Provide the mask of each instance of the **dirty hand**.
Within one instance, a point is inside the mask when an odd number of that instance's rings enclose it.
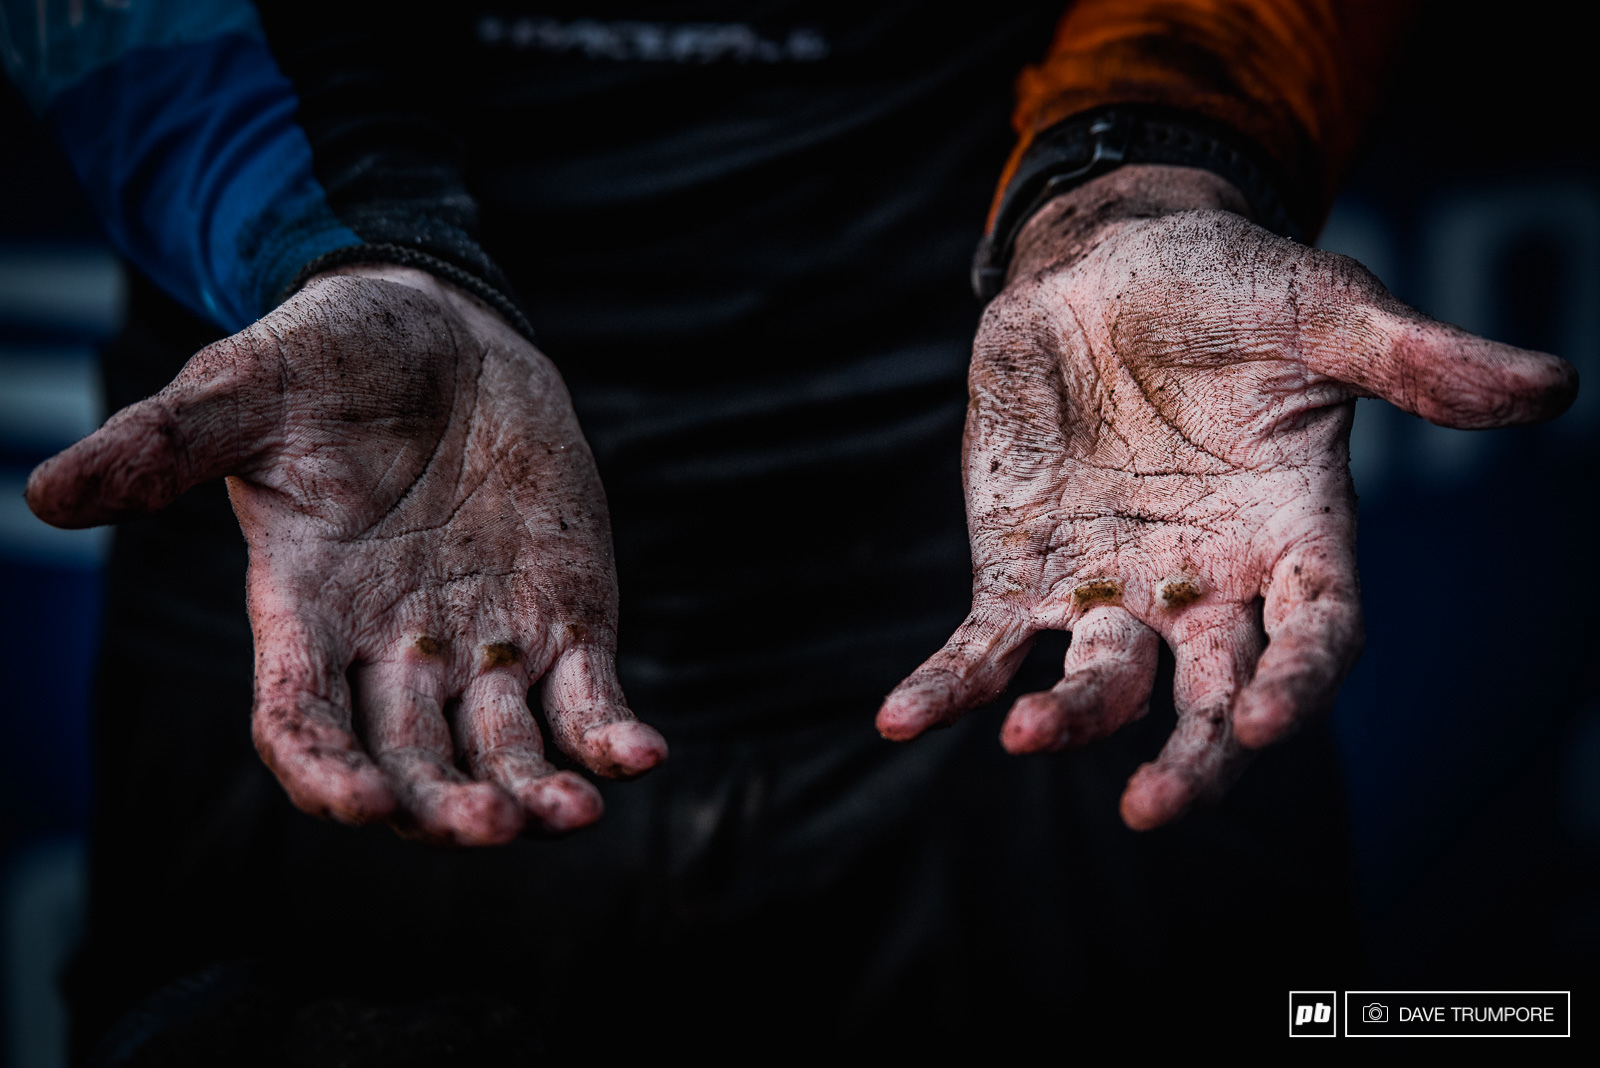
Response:
[[[1160,638],[1175,651],[1178,724],[1158,757],[1135,772],[1121,799],[1122,819],[1135,830],[1157,827],[1229,786],[1247,752],[1280,739],[1329,706],[1363,643],[1355,560],[1355,498],[1348,470],[1348,440],[1355,397],[1379,397],[1442,426],[1482,428],[1545,420],[1561,413],[1576,395],[1576,371],[1561,359],[1482,340],[1404,307],[1355,261],[1279,238],[1247,222],[1237,190],[1206,172],[1174,167],[1125,167],[1050,202],[1024,228],[1006,290],[989,305],[975,343],[964,451],[964,477],[974,566],[973,609],[946,645],[893,691],[878,714],[878,728],[889,739],[907,740],[1001,694],[1039,630],[1071,630],[1063,680],[1051,690],[1019,697],[1003,723],[1002,743],[1013,754],[1055,750],[1099,739],[1146,712]]]
[[[555,741],[570,756],[602,776],[642,774],[665,758],[665,742],[628,711],[614,671],[616,594],[608,516],[598,476],[557,370],[500,317],[428,274],[401,268],[362,265],[320,276],[260,322],[199,352],[160,394],[118,412],[100,430],[37,468],[26,495],[35,514],[60,527],[86,527],[160,509],[196,483],[224,475],[249,548],[248,599],[256,656],[253,732],[258,749],[299,808],[354,823],[383,818],[426,840],[467,844],[503,843],[527,827],[553,833],[592,823],[602,811],[594,785],[548,763],[527,696],[536,681]]]

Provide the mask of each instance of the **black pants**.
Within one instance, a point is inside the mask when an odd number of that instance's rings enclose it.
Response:
[[[1173,722],[1167,657],[1150,716],[1113,739],[1071,754],[1017,759],[999,749],[999,713],[1015,694],[1055,682],[1066,636],[1043,637],[1007,697],[951,729],[902,746],[879,740],[871,724],[877,701],[962,619],[967,579],[957,462],[963,401],[958,360],[969,339],[951,338],[951,375],[923,375],[890,398],[911,431],[837,460],[763,467],[730,497],[728,464],[679,465],[661,435],[638,449],[640,417],[574,386],[615,513],[623,603],[621,668],[634,709],[668,736],[671,760],[639,782],[601,785],[608,811],[600,825],[565,839],[450,852],[403,841],[384,828],[346,829],[296,812],[250,747],[251,648],[242,595],[245,550],[220,485],[199,487],[163,514],[119,528],[112,557],[96,710],[97,772],[89,939],[69,977],[80,1054],[99,1064],[529,1064],[539,1052],[739,1049],[760,1057],[815,1042],[958,1048],[1114,1031],[1132,1043],[1205,1033],[1279,1035],[1289,988],[1333,989],[1359,966],[1342,806],[1330,733],[1317,727],[1261,757],[1228,799],[1167,829],[1138,836],[1120,825],[1116,803],[1128,774],[1156,752]],[[107,355],[108,394],[115,407],[154,391],[207,336],[141,286],[130,328]],[[697,578],[690,555],[731,516],[765,533],[758,548],[718,551],[737,579]],[[853,431],[827,421],[844,407],[824,392],[807,424],[824,439]],[[726,642],[685,644],[724,617]]]

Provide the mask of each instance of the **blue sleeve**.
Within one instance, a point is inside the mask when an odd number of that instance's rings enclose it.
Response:
[[[52,125],[111,240],[127,258],[169,293],[231,332],[245,327],[275,306],[304,266],[337,250],[362,246],[362,239],[338,220],[312,170],[312,149],[296,118],[298,100],[264,40],[256,11],[248,0],[125,0],[124,4],[0,0],[0,41],[7,69],[36,111]]]

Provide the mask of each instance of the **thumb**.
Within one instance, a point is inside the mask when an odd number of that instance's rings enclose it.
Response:
[[[1578,375],[1572,364],[1556,356],[1491,341],[1430,318],[1399,302],[1369,273],[1346,257],[1322,253],[1313,264],[1318,307],[1307,318],[1305,357],[1312,370],[1323,373],[1439,425],[1461,429],[1480,429],[1546,421],[1562,414],[1576,398]]]
[[[262,449],[277,423],[279,392],[266,386],[248,346],[231,337],[200,351],[165,389],[114,414],[99,430],[36,467],[24,491],[28,505],[40,519],[57,527],[81,529],[163,509],[193,485],[237,470]]]
[[[1556,356],[1494,342],[1413,313],[1412,319],[1390,315],[1384,326],[1387,343],[1369,362],[1368,384],[1360,385],[1399,407],[1440,425],[1461,429],[1480,429],[1541,422],[1560,416],[1572,403],[1578,390],[1578,373],[1570,363]]]

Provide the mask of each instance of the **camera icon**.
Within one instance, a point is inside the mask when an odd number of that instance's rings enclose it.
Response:
[[[1387,1023],[1389,1019],[1389,1006],[1378,1003],[1369,1003],[1361,1007],[1361,1020],[1366,1023]]]

